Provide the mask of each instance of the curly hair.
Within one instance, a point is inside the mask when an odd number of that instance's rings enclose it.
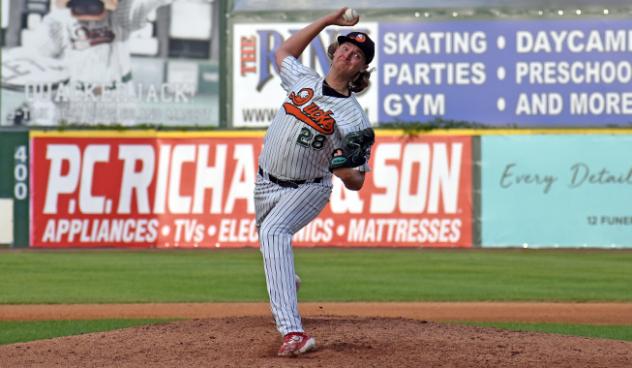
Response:
[[[369,80],[373,69],[370,70],[366,69],[359,72],[352,81],[349,82],[348,87],[350,91],[355,93],[359,93],[363,91],[371,85]],[[327,53],[328,57],[331,63],[333,60],[333,56],[335,52],[339,46],[339,42],[334,42],[328,46]]]

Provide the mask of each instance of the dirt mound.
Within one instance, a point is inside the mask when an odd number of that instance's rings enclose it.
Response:
[[[7,367],[111,367],[279,367],[456,367],[593,367],[626,368],[632,366],[632,343],[612,340],[595,339],[526,332],[513,332],[489,328],[468,327],[400,318],[344,317],[315,317],[303,319],[306,330],[317,338],[318,350],[298,358],[280,358],[275,355],[281,340],[270,317],[255,316],[208,319],[198,319],[61,338],[0,346],[0,366]]]

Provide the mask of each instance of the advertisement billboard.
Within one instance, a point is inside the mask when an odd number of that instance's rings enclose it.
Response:
[[[371,77],[372,86],[359,99],[374,124],[426,122],[440,118],[445,120],[475,123],[486,126],[557,127],[585,127],[628,126],[632,123],[632,92],[628,89],[632,79],[632,62],[628,57],[632,50],[632,21],[628,19],[603,19],[578,17],[571,19],[528,19],[434,20],[389,22],[361,21],[357,30],[368,31],[376,43],[376,59],[370,66],[377,68]],[[272,119],[285,95],[274,67],[273,51],[291,34],[306,24],[300,23],[235,23],[233,27],[233,42],[232,119],[236,126],[265,126]],[[353,30],[329,27],[312,42],[302,57],[302,62],[324,76],[328,70],[326,47],[338,33],[344,34]]]
[[[157,0],[128,0],[111,3],[106,10],[95,6],[81,10],[82,2],[39,1],[35,2],[11,1],[7,6],[15,18],[9,25],[7,34],[16,35],[3,44],[1,78],[2,86],[0,126],[26,125],[32,126],[83,125],[166,125],[207,126],[218,125],[218,69],[217,56],[211,53],[212,26],[218,18],[216,2],[212,0],[189,1]]]
[[[515,125],[539,127],[629,125],[632,120],[632,92],[628,89],[632,78],[632,62],[627,56],[632,50],[632,21],[628,19],[560,19],[554,20],[513,19],[471,21],[380,24],[381,55],[380,102],[379,122],[412,121],[423,121],[436,116],[454,120],[478,122],[486,125],[503,126]]]
[[[35,247],[165,247],[201,248],[258,246],[253,197],[258,155],[261,150],[263,132],[237,132],[177,133],[140,131],[114,132],[35,132],[31,133],[31,245]],[[472,247],[472,186],[471,138],[458,136],[428,136],[405,139],[402,135],[380,134],[370,161],[372,170],[361,192],[346,190],[339,180],[335,180],[330,203],[319,217],[295,235],[295,246]]]
[[[592,135],[514,135],[481,137],[481,199],[482,244],[486,247],[520,246],[527,247],[632,247],[632,215],[630,204],[632,196],[632,136],[596,134]]]
[[[279,76],[274,62],[274,52],[281,43],[292,34],[306,25],[306,23],[247,23],[243,24],[235,24],[233,28],[233,42],[232,107],[232,121],[234,126],[243,127],[260,127],[267,126],[279,109],[287,94],[282,88]],[[335,41],[337,36],[348,33],[349,29],[330,27],[314,39],[303,53],[300,61],[322,75],[327,75],[330,63],[327,54],[327,47]],[[377,98],[377,89],[371,86],[361,94],[357,95],[360,105],[364,107],[371,122],[377,122],[377,112],[375,102]],[[377,23],[363,22],[357,30],[365,32],[372,37],[377,37]],[[380,56],[376,56],[372,64],[377,65]]]

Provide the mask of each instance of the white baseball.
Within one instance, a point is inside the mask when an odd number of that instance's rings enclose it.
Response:
[[[343,19],[347,21],[351,21],[357,17],[358,17],[358,14],[356,10],[351,8],[347,8],[343,15]]]

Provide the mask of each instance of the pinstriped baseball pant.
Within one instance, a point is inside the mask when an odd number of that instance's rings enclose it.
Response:
[[[255,203],[256,219],[259,232],[260,250],[262,254],[271,309],[276,322],[277,328],[282,335],[292,332],[303,332],[302,322],[298,310],[297,289],[296,291],[294,258],[291,242],[293,235],[319,215],[329,200],[331,192],[331,186],[323,183],[302,184],[296,188],[286,188],[273,183],[258,175],[255,187]]]

